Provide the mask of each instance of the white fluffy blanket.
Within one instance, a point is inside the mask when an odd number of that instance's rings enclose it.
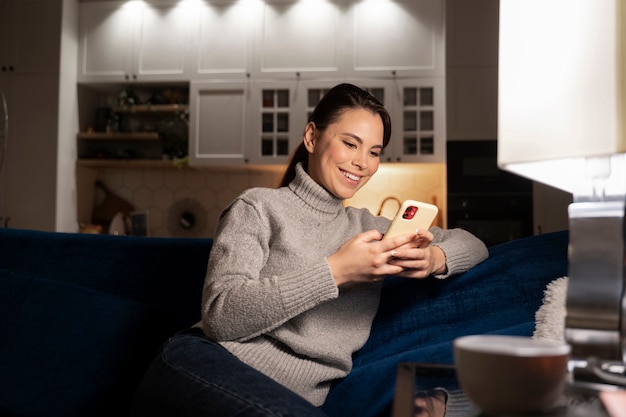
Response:
[[[566,301],[568,277],[561,277],[548,284],[545,291],[542,305],[537,311],[535,315],[535,330],[532,338],[543,339],[547,339],[559,341],[564,341],[564,332],[566,308]]]

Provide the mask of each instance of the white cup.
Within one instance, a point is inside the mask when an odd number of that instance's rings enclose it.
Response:
[[[557,406],[564,392],[570,349],[569,345],[554,341],[533,339],[529,337],[493,335],[474,335],[457,338],[454,342],[454,360],[459,382],[466,395],[485,413],[496,415],[511,415],[536,412],[549,411]]]

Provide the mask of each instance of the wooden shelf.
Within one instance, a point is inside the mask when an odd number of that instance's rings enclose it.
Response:
[[[162,105],[142,105],[120,106],[113,108],[113,112],[118,113],[175,113],[184,111],[188,111],[189,105],[167,104]]]
[[[117,160],[113,159],[77,159],[77,166],[96,168],[174,168],[178,169],[179,167],[171,160],[160,160],[156,159],[152,160],[142,159],[121,159]],[[187,164],[183,164],[183,168],[188,168]]]
[[[77,134],[77,140],[145,140],[149,141],[158,140],[159,136],[158,132],[136,132],[132,133],[120,132],[111,133],[99,132],[81,132]]]

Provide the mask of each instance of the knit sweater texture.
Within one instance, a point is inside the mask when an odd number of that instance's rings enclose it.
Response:
[[[352,355],[366,343],[379,302],[382,282],[355,284],[337,287],[326,259],[345,242],[359,233],[373,229],[384,232],[390,224],[389,218],[373,216],[368,210],[344,206],[342,200],[332,195],[308,176],[302,167],[298,165],[296,177],[287,187],[249,189],[236,198],[221,214],[209,259],[203,294],[202,319],[200,325],[207,336],[219,343],[241,360],[302,396],[316,406],[322,405],[333,381],[346,376],[352,367]],[[472,235],[460,229],[446,230],[434,227],[430,230],[435,236],[433,244],[441,247],[446,255],[448,271],[441,278],[467,270],[487,257],[487,250],[483,243]]]

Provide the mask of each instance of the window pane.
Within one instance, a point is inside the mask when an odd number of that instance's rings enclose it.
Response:
[[[420,131],[430,131],[434,130],[434,116],[432,111],[420,111]]]
[[[417,113],[414,111],[404,111],[404,119],[403,127],[405,132],[412,131],[417,131]]]
[[[417,138],[414,136],[408,136],[410,137],[405,137],[403,143],[403,154],[406,155],[417,155]]]
[[[416,106],[417,104],[417,88],[413,87],[407,87],[405,88],[404,89],[404,94],[403,98],[404,106]]]
[[[289,153],[289,142],[288,138],[284,137],[281,137],[277,138],[277,150],[276,154],[279,155],[288,155]]]
[[[289,107],[289,90],[277,90],[277,107],[282,108]]]
[[[273,107],[274,105],[274,91],[272,90],[263,90],[262,95],[263,104],[262,102],[263,107]]]
[[[289,114],[287,113],[278,113],[277,116],[277,131],[280,132],[288,132],[289,130]]]
[[[262,139],[261,148],[261,155],[265,156],[272,155],[273,155],[273,140],[270,138],[264,138]]]
[[[434,103],[433,90],[432,86],[428,88],[420,88],[420,105],[423,106],[432,106]]]
[[[420,141],[420,154],[425,155],[434,155],[434,138],[430,136],[426,137],[422,137]]]
[[[274,128],[273,113],[263,113],[262,116],[262,132],[273,132]]]

